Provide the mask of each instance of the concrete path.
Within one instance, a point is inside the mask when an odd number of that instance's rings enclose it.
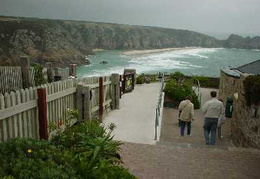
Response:
[[[147,144],[155,144],[154,138],[155,132],[154,134],[155,118],[155,111],[159,94],[160,88],[160,83],[152,83],[148,84],[136,85],[134,90],[130,93],[125,93],[120,100],[120,109],[111,111],[105,118],[104,121],[105,124],[113,123],[117,126],[114,132],[114,139],[117,140],[128,142]]]

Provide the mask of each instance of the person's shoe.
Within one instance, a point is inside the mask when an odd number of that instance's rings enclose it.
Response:
[[[223,139],[223,136],[221,136],[220,139]]]
[[[210,143],[208,142],[206,142],[206,145],[210,145]]]
[[[193,136],[190,134],[188,134],[188,136]]]

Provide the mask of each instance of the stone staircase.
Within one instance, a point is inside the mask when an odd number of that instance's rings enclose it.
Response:
[[[188,148],[195,149],[216,150],[229,150],[229,147],[225,145],[214,146],[210,146],[203,144],[187,143],[175,142],[159,141],[155,143],[157,144],[155,145],[161,145],[166,146],[172,148]],[[231,145],[230,146],[231,148]]]

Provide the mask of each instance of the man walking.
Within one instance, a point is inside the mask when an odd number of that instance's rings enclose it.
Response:
[[[215,91],[211,91],[210,96],[211,94],[211,100],[207,101],[204,105],[203,104],[202,111],[205,115],[204,124],[203,129],[204,127],[204,135],[205,137],[206,145],[215,145],[216,135],[216,131],[218,122],[218,118],[222,115],[224,115],[224,108],[223,103],[216,98],[217,94],[217,92]],[[209,135],[210,133],[210,137],[209,139]]]
[[[191,136],[191,120],[194,120],[194,106],[192,102],[191,103],[192,97],[187,95],[186,100],[181,101],[180,105],[179,106],[179,112],[180,124],[180,128],[181,136],[184,136],[184,132],[186,124],[187,124],[187,135]]]

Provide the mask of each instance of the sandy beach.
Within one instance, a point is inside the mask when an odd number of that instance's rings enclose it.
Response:
[[[170,51],[173,51],[187,49],[196,49],[201,47],[184,47],[182,48],[169,48],[157,49],[141,50],[132,50],[123,52],[123,55],[142,55],[146,54],[159,53]]]
[[[104,49],[100,49],[96,48],[96,49],[91,50],[94,52],[104,51]]]

